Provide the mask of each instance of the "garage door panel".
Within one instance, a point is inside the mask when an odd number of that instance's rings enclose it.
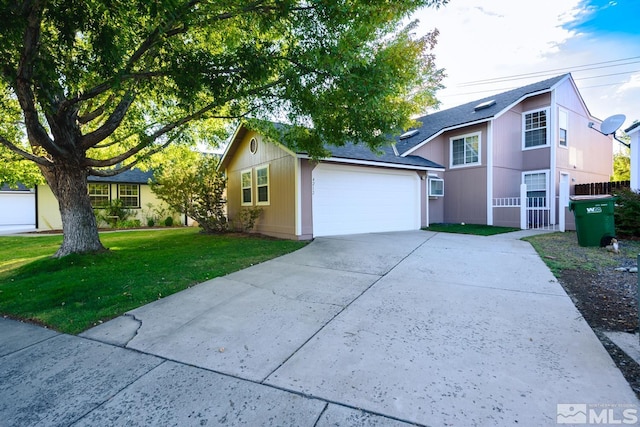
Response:
[[[315,236],[408,230],[420,228],[420,182],[416,173],[409,171],[399,171],[359,167],[328,165],[320,164],[313,170],[313,219]]]
[[[0,195],[0,227],[5,228],[19,227],[24,228],[31,228],[35,227],[35,195],[30,192],[2,192]]]

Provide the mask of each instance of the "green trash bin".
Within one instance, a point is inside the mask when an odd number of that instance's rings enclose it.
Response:
[[[600,246],[603,237],[608,236],[615,237],[614,209],[616,197],[606,195],[600,196],[576,196],[571,198],[569,205],[569,209],[574,212],[577,236],[579,245],[585,247],[596,246]]]

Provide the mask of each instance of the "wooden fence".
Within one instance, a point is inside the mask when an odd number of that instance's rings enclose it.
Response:
[[[617,190],[626,189],[630,189],[630,181],[619,181],[615,182],[607,182],[584,184],[576,184],[574,187],[574,195],[600,195],[613,194]]]

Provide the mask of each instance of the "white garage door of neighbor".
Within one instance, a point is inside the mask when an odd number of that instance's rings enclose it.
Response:
[[[312,170],[313,186],[312,207],[314,236],[323,236],[378,232],[411,230],[420,228],[420,181],[416,172],[349,166],[319,164]]]
[[[0,192],[0,230],[13,230],[30,229],[35,228],[35,194],[31,192],[14,192],[8,191],[6,192]]]

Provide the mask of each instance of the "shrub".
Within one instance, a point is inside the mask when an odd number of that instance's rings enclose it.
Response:
[[[168,216],[164,221],[164,225],[168,227],[169,227],[173,226],[174,220],[171,216]]]
[[[614,217],[616,229],[616,233],[620,236],[631,236],[640,237],[640,193],[629,190],[620,190],[615,194],[618,198],[614,211]]]
[[[252,207],[250,208],[245,208],[241,209],[239,216],[241,225],[243,231],[247,232],[253,230],[256,220],[259,218],[263,211],[263,209],[259,207]]]
[[[116,227],[119,222],[124,222],[134,215],[134,211],[124,206],[122,200],[118,199],[114,199],[104,206],[95,212],[96,218],[99,223],[104,223],[112,227]]]
[[[132,219],[134,220],[130,220],[118,221],[116,225],[117,228],[125,228],[123,229],[130,228],[137,228],[141,227],[141,221],[137,219]]]

